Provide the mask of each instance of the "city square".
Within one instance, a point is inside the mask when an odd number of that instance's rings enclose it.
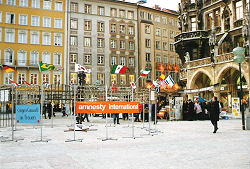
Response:
[[[157,1],[151,0],[0,0],[0,169],[32,168],[108,168],[115,169],[126,168],[199,169],[203,168],[228,169],[244,169],[250,168],[250,59],[250,5],[249,0],[161,0]]]
[[[96,129],[98,131],[91,131],[83,132],[77,131],[76,135],[76,139],[83,139],[82,142],[64,142],[68,139],[73,139],[73,131],[69,132],[63,132],[68,129],[67,125],[70,125],[70,118],[58,118],[54,119],[54,125],[51,129],[51,121],[45,119],[44,132],[44,139],[52,139],[47,143],[40,143],[42,142],[32,143],[31,141],[40,139],[40,130],[38,126],[34,127],[30,126],[17,126],[17,129],[24,129],[15,132],[15,139],[24,138],[17,142],[9,142],[1,143],[0,147],[1,153],[1,168],[8,169],[21,168],[56,168],[60,169],[67,168],[138,168],[160,168],[164,169],[201,168],[208,169],[212,168],[217,169],[234,169],[238,168],[245,169],[249,168],[250,162],[249,131],[241,131],[241,120],[221,120],[219,123],[219,129],[216,134],[212,133],[213,129],[209,121],[168,121],[163,120],[158,123],[157,128],[162,132],[155,135],[145,135],[148,133],[145,129],[141,129],[143,123],[136,123],[135,136],[140,138],[133,139],[124,137],[131,137],[131,128],[126,127],[132,122],[122,121],[115,128],[110,117],[109,124],[113,124],[109,128],[109,136],[118,140],[102,141],[96,138],[105,138],[105,120],[98,117],[93,118],[95,126],[89,127],[91,123],[85,123],[85,128]],[[11,136],[10,129],[1,130],[0,134],[6,136]],[[145,123],[145,128],[149,125]],[[152,126],[153,130],[156,127]]]

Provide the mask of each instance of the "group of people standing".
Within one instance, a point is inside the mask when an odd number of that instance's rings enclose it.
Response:
[[[217,129],[218,131],[218,127],[217,123],[219,120],[220,109],[223,107],[223,103],[222,105],[217,99],[217,97],[213,97],[213,99],[212,101],[204,102],[198,102],[198,100],[194,101],[193,103],[191,99],[190,99],[183,104],[183,120],[187,120],[191,121],[196,120],[208,120],[210,119],[214,127],[214,129],[213,133],[216,133]]]
[[[50,102],[49,102],[48,103],[43,105],[43,114],[46,120],[47,119],[47,115],[50,120],[52,116],[52,103]],[[63,104],[61,105],[62,117],[67,116],[69,115],[66,113],[66,108],[65,104]],[[53,110],[53,116],[56,117],[55,113]],[[57,106],[59,107],[58,104]],[[54,110],[54,107],[53,109]]]

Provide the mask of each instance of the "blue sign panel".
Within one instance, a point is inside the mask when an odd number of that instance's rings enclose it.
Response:
[[[16,105],[16,122],[19,124],[39,124],[41,120],[40,113],[40,104],[37,104],[33,105]]]

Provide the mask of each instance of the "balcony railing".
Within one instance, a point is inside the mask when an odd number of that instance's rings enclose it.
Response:
[[[205,58],[204,58],[192,61],[187,62],[187,63],[191,69],[193,67],[198,67],[205,66],[211,64],[211,58],[209,57]]]
[[[29,60],[25,60],[17,59],[19,60],[5,59],[1,59],[0,65],[14,66],[17,67],[28,67],[26,66],[31,67],[38,67],[39,62],[37,61]]]
[[[226,54],[219,55],[215,57],[215,63],[220,63],[229,61],[233,61],[234,55],[233,53],[224,53]]]
[[[234,28],[235,28],[239,27],[243,25],[243,20],[241,19],[234,22]]]
[[[200,31],[185,32],[180,34],[175,37],[175,42],[181,41],[184,40],[197,39],[204,38],[208,38],[209,33],[207,32],[209,31],[198,30]]]

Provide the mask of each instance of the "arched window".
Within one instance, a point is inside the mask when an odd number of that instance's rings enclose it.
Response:
[[[39,62],[39,52],[35,51],[31,51],[30,60],[30,64],[33,65],[37,65]]]
[[[44,63],[51,64],[51,56],[50,52],[45,51],[44,53],[43,51],[42,58],[42,62]]]
[[[7,65],[13,65],[14,57],[14,51],[11,49],[6,49],[4,53],[4,64]]]
[[[21,66],[25,66],[27,62],[27,52],[23,50],[19,50],[18,53],[18,65]]]

